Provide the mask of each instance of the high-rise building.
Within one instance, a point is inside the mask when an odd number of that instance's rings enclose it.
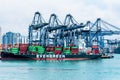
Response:
[[[2,44],[6,44],[9,45],[7,44],[15,45],[13,44],[18,44],[20,41],[21,34],[19,33],[7,32],[7,33],[3,35],[2,40]]]

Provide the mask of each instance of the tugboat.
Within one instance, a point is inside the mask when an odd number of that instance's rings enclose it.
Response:
[[[104,48],[104,49],[101,56],[102,59],[107,59],[114,58],[113,53],[109,48]]]
[[[113,55],[109,53],[110,54],[102,54],[101,58],[103,59],[114,58],[114,56]]]

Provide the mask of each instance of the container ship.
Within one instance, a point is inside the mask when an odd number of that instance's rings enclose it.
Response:
[[[101,53],[100,55],[99,50],[97,46],[93,46],[92,49],[93,50],[86,50],[88,51],[81,50],[77,47],[79,46],[69,46],[65,47],[57,46],[56,47],[52,46],[46,46],[46,47],[38,45],[34,45],[30,46],[27,44],[19,44],[19,47],[13,47],[6,51],[2,51],[1,54],[1,60],[84,60],[93,59],[97,59],[101,57]]]
[[[14,42],[19,45],[17,45],[13,47],[6,48],[6,50],[1,52],[1,59],[4,60],[17,59],[24,60],[28,59],[29,60],[82,60],[93,59],[97,59],[101,57],[100,50],[101,45],[97,45],[100,43],[101,37],[97,36],[99,35],[99,29],[97,28],[93,31],[91,31],[90,21],[89,21],[86,23],[85,24],[81,23],[80,24],[74,20],[73,16],[69,14],[67,15],[66,15],[65,19],[64,24],[59,20],[56,14],[51,14],[50,18],[48,22],[45,21],[39,12],[35,12],[31,25],[29,25],[28,30],[28,38],[27,36],[28,41],[27,43],[21,44],[23,42],[17,38],[16,41],[21,41],[22,42]],[[6,38],[5,43],[6,44],[8,45],[8,40],[13,41],[10,43],[9,44],[15,45],[13,43],[15,40],[12,39],[15,38],[6,34]],[[80,49],[80,45],[84,45],[81,47]],[[7,38],[9,36],[10,38],[11,39]],[[93,24],[92,28],[94,26]],[[98,20],[100,20],[99,18]]]

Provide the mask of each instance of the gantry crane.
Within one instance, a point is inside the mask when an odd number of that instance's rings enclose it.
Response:
[[[59,20],[56,14],[51,14],[51,15],[48,22],[45,21],[39,12],[36,12],[34,15],[34,17],[32,23],[29,27],[29,44],[31,45],[35,43],[45,46],[53,44],[51,45],[56,46],[69,46],[71,44],[75,44],[75,43],[79,38],[84,39],[85,43],[86,43],[86,47],[91,47],[93,43],[93,41],[97,41],[98,44],[100,48],[104,48],[104,36],[107,35],[120,34],[120,28],[117,27],[99,18],[93,23],[89,21],[87,21],[84,25],[83,23],[79,23],[75,20],[71,14],[67,14],[63,23]],[[116,30],[114,30],[110,28],[114,28]]]
[[[44,21],[46,20],[44,20],[39,12],[36,12],[34,15],[34,17],[32,23],[29,27],[29,36],[28,34],[29,44],[32,45],[33,43],[37,43],[40,44],[41,40],[41,36],[42,28],[47,25],[49,24]]]

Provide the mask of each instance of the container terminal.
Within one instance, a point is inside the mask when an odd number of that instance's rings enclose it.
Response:
[[[89,59],[108,58],[112,58],[113,56],[112,54],[108,55],[105,47],[105,40],[104,38],[106,35],[109,36],[117,34],[118,36],[120,33],[120,28],[117,27],[99,18],[94,22],[87,21],[86,23],[81,23],[77,22],[71,14],[67,14],[65,18],[63,23],[59,20],[57,15],[55,14],[51,14],[51,15],[48,22],[47,23],[39,12],[35,12],[31,25],[29,25],[28,30],[28,35],[27,39],[28,39],[26,43],[6,44],[8,45],[5,44],[1,53],[1,59],[4,60],[85,60]],[[110,29],[113,28],[112,30]]]

